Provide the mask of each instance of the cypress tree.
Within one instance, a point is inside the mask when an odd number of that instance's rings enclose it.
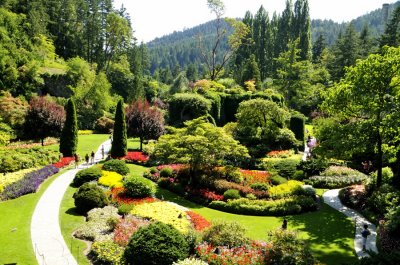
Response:
[[[302,151],[304,147],[305,127],[305,119],[304,115],[300,114],[294,114],[290,119],[290,127],[289,125],[290,130],[294,133],[297,140],[301,141],[300,151],[301,149]]]
[[[76,153],[78,141],[78,129],[76,111],[75,104],[73,100],[69,99],[67,103],[66,110],[66,118],[62,132],[60,140],[60,146],[59,150],[63,155],[65,157],[71,157]]]
[[[111,156],[114,157],[122,157],[126,155],[127,153],[127,135],[126,120],[124,111],[123,106],[123,102],[124,101],[120,100],[117,105],[115,117],[114,129],[113,134],[113,138],[111,150]]]

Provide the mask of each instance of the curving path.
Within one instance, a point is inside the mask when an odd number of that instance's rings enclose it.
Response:
[[[31,238],[36,258],[39,265],[77,265],[76,261],[72,255],[62,236],[59,224],[59,208],[64,194],[75,175],[78,171],[89,166],[89,165],[82,164],[76,169],[72,169],[59,176],[46,190],[41,197],[34,211],[31,222]],[[110,150],[111,146],[110,140],[107,140],[102,144],[106,154]],[[102,160],[101,145],[95,154],[95,162]]]
[[[368,238],[367,242],[366,249],[377,253],[378,251],[376,245],[376,238],[377,234],[375,225],[371,223],[360,214],[354,210],[349,208],[345,206],[340,202],[339,195],[339,189],[335,189],[325,192],[323,195],[324,202],[333,208],[341,212],[352,219],[355,223],[355,233],[354,246],[356,254],[360,258],[365,257],[370,255],[362,251],[362,239],[361,232],[363,229],[363,225],[367,224],[371,234]]]

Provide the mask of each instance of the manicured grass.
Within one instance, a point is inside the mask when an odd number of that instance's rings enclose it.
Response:
[[[33,212],[41,196],[47,188],[62,172],[60,172],[43,182],[38,192],[37,193],[25,195],[16,199],[3,202],[0,202],[0,257],[0,264],[10,264],[14,263],[19,264],[36,264],[36,260],[31,240],[30,225]]]
[[[140,145],[140,141],[139,138],[128,138],[128,140],[127,144],[128,150],[139,150]]]
[[[37,193],[25,195],[16,199],[3,202],[0,202],[0,264],[16,263],[19,264],[36,264],[36,260],[31,240],[30,226],[32,215],[37,203],[41,196],[47,188],[63,171],[51,177],[43,183]],[[79,135],[78,154],[84,154],[90,150],[97,150],[100,144],[108,138],[108,135]],[[58,150],[58,144],[44,147],[54,150]]]

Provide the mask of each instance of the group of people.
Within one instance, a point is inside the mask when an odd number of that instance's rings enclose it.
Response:
[[[96,163],[95,162],[95,154],[93,150],[90,155],[88,154],[85,155],[85,161],[87,165]],[[79,154],[75,153],[74,155],[75,167],[76,169],[78,166],[80,161],[80,157]],[[101,148],[102,159],[104,159],[105,155],[105,150],[103,144]]]

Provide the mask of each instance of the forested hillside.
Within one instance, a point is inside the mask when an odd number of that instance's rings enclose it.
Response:
[[[152,74],[156,69],[164,69],[169,68],[172,72],[174,69],[187,67],[192,64],[197,65],[200,72],[204,70],[199,65],[200,59],[200,55],[198,47],[198,37],[203,36],[207,44],[211,45],[213,37],[215,37],[215,21],[211,21],[201,25],[182,31],[175,32],[171,34],[161,37],[147,43],[149,49],[149,53],[151,61],[151,70]],[[317,40],[320,35],[323,35],[327,45],[332,46],[336,41],[340,33],[344,32],[349,23],[339,23],[329,20],[315,19],[311,21],[311,32],[313,43]],[[354,19],[351,22],[358,33],[360,33],[367,27],[369,32],[373,38],[377,38],[385,31],[384,10],[380,8],[369,13]],[[400,5],[400,2],[389,5],[388,11],[390,16],[395,8]],[[271,17],[275,14],[268,14]]]

